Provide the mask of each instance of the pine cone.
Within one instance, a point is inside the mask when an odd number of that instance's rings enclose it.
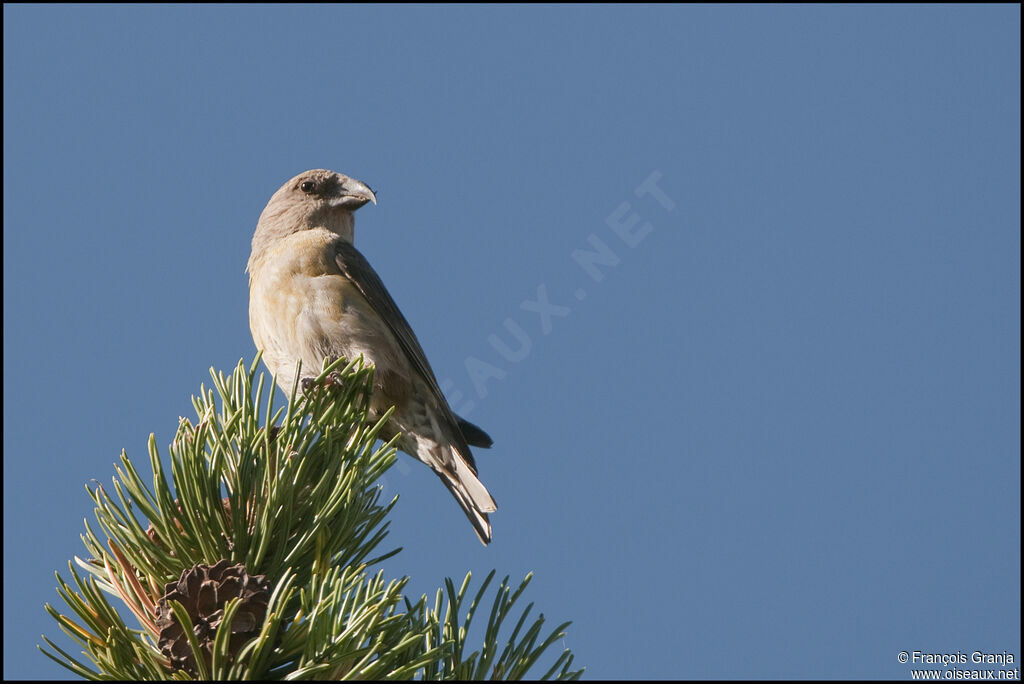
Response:
[[[159,630],[158,646],[171,660],[176,669],[183,669],[197,677],[199,672],[185,633],[170,607],[169,600],[176,600],[186,609],[194,627],[193,632],[199,643],[207,666],[211,662],[214,637],[223,619],[224,607],[229,599],[240,597],[242,601],[231,624],[232,634],[229,643],[229,655],[233,658],[247,641],[257,635],[263,623],[270,594],[270,584],[263,575],[250,575],[241,563],[233,565],[227,560],[222,560],[212,566],[201,564],[184,571],[177,582],[168,583],[158,604],[156,625]]]

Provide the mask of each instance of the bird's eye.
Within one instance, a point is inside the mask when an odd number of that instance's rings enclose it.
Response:
[[[303,192],[307,193],[311,193],[314,189],[315,185],[313,181],[305,181],[300,184],[300,188]]]

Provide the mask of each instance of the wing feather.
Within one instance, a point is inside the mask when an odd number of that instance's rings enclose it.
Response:
[[[458,421],[447,402],[419,342],[409,324],[386,288],[381,279],[365,257],[347,240],[340,238],[336,241],[335,260],[342,274],[351,281],[366,299],[372,308],[388,326],[415,372],[425,381],[442,412],[443,417],[456,449],[468,463],[473,472],[477,472],[476,465]]]

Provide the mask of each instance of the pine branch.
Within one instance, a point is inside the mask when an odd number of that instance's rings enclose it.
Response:
[[[382,502],[378,480],[395,461],[394,439],[374,449],[385,418],[367,424],[373,373],[358,361],[327,365],[310,391],[275,409],[272,387],[264,399],[264,375],[255,376],[258,357],[248,369],[241,361],[229,377],[211,370],[212,386],[193,398],[196,420],[182,419],[164,461],[151,434],[147,450],[153,475],[148,485],[124,451],[115,467],[112,495],[98,483],[88,488],[98,528],[87,523],[82,537],[88,556],[69,565],[71,584],[57,575],[58,591],[74,618],[45,605],[63,632],[83,650],[76,658],[44,636],[43,654],[85,679],[424,679],[522,679],[554,642],[564,638],[565,622],[542,639],[543,615],[524,630],[532,604],[526,607],[499,653],[499,632],[530,579],[529,574],[513,593],[506,577],[496,591],[481,647],[466,656],[469,627],[495,572],[490,573],[460,618],[471,577],[467,574],[458,592],[448,579],[445,603],[439,590],[432,608],[424,595],[414,606],[402,593],[409,578],[389,579],[368,569],[401,549],[380,549],[387,536],[387,515],[398,499]],[[566,649],[540,678],[576,679],[583,671],[571,671],[572,654]],[[109,599],[112,595],[138,625],[131,629]],[[322,383],[329,373],[342,382]]]

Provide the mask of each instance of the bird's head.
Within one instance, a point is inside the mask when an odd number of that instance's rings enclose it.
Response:
[[[376,204],[376,196],[369,186],[361,181],[339,173],[323,169],[315,169],[301,173],[288,181],[276,191],[261,214],[253,240],[255,248],[257,242],[269,242],[293,233],[314,228],[325,228],[352,242],[354,226],[353,212],[369,202]]]

